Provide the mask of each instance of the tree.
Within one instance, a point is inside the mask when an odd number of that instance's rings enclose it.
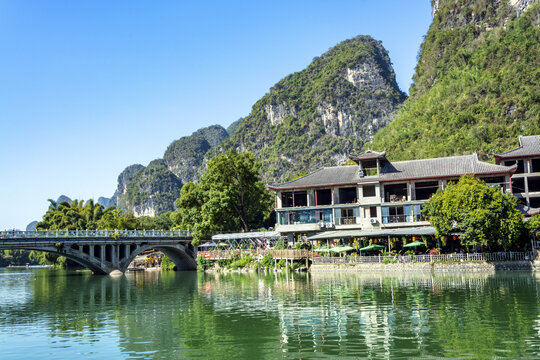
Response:
[[[536,214],[529,219],[525,225],[525,226],[528,231],[530,236],[537,236],[540,232],[540,214]]]
[[[436,229],[437,236],[444,236],[453,231],[463,232],[460,238],[462,244],[466,246],[487,245],[506,249],[517,243],[523,229],[523,224],[521,215],[517,208],[517,199],[510,194],[502,193],[500,188],[487,185],[482,181],[471,175],[463,175],[457,183],[449,183],[444,191],[440,190],[423,206],[422,211]]]
[[[233,148],[215,157],[209,161],[206,172],[202,176],[199,183],[186,183],[182,189],[180,197],[177,201],[178,211],[172,216],[175,223],[179,227],[192,231],[195,244],[202,239],[207,238],[213,233],[220,231],[246,231],[261,226],[264,219],[272,210],[272,199],[260,177],[261,164],[256,161],[251,153],[245,152],[237,153]]]

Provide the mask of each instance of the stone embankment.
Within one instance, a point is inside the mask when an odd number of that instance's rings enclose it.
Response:
[[[330,271],[349,272],[394,272],[419,271],[443,273],[448,272],[490,272],[516,270],[540,270],[540,261],[500,261],[496,262],[476,261],[468,262],[444,262],[422,263],[392,263],[388,264],[378,263],[371,263],[353,264],[349,263],[335,264],[316,264],[311,266],[310,272],[326,272]]]

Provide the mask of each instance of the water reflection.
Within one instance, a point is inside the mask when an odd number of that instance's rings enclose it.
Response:
[[[539,298],[539,278],[529,273],[473,274],[346,274],[336,273],[289,275],[166,273],[155,272],[139,273],[117,278],[44,271],[12,273],[3,270],[0,274],[0,329],[12,336],[21,336],[30,332],[40,333],[72,347],[99,341],[101,347],[110,346],[122,358],[172,359],[177,358],[325,358],[340,356],[346,358],[383,358],[444,357],[452,358],[535,357],[539,355],[540,320],[537,303]],[[105,337],[115,339],[104,344]]]

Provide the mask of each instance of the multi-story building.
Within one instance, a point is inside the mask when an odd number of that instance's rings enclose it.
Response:
[[[517,165],[517,168],[512,177],[512,192],[526,208],[526,210],[529,214],[538,213],[540,206],[540,135],[534,136],[519,136],[519,147],[515,149],[499,154],[494,154],[497,164],[509,166]]]
[[[418,230],[430,224],[421,214],[421,205],[428,200],[439,188],[443,189],[449,181],[457,181],[463,174],[474,174],[488,184],[501,187],[503,192],[511,192],[512,186],[511,178],[514,172],[519,168],[519,164],[493,164],[480,161],[476,154],[441,158],[392,162],[387,159],[384,152],[377,152],[369,150],[359,155],[349,157],[358,165],[348,166],[325,167],[295,180],[281,184],[269,186],[275,193],[277,219],[276,230],[291,237],[295,234],[314,235],[318,233],[332,231],[335,239],[346,232],[349,236],[363,236],[371,234],[387,234],[379,230],[390,229],[398,229],[402,235],[412,235],[419,234]],[[538,171],[538,160],[531,169]]]

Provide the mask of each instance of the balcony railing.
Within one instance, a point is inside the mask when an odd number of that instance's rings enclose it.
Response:
[[[383,216],[383,223],[401,223],[410,222],[427,221],[426,217],[420,214],[416,214],[414,215],[393,215]]]
[[[340,220],[340,224],[343,225],[348,225],[355,224],[357,223],[356,218],[357,217],[342,217]]]

